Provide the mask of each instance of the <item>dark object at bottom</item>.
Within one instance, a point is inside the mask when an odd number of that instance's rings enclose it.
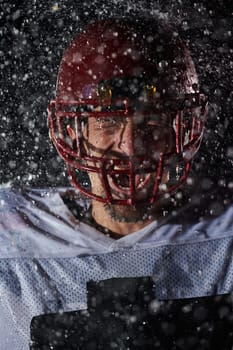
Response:
[[[153,281],[149,278],[125,278],[123,279],[114,279],[98,282],[89,282],[87,286],[88,300],[88,309],[84,311],[78,311],[41,315],[33,318],[31,324],[31,350],[109,350],[113,349],[122,350],[136,349],[183,350],[231,350],[233,343],[233,301],[231,295],[227,295],[189,299],[162,301],[154,299],[153,292]]]

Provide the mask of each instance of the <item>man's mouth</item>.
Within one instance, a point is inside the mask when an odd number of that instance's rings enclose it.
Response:
[[[114,185],[123,189],[128,189],[130,186],[130,182],[129,175],[123,174],[124,175],[116,174],[111,176],[112,180],[112,181],[114,184]]]
[[[151,177],[151,176],[150,172],[146,174],[136,174],[131,177],[129,174],[117,174],[109,175],[109,181],[110,187],[114,190],[123,194],[129,195],[131,192],[131,188],[135,187],[136,192],[137,191],[141,191],[145,189]]]

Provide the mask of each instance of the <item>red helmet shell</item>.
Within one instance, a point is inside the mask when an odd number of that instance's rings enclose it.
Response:
[[[94,98],[96,93],[95,86],[102,80],[106,80],[116,77],[148,77],[163,89],[174,89],[178,92],[188,93],[195,92],[193,88],[193,84],[198,84],[197,76],[193,62],[187,49],[176,33],[167,28],[160,28],[154,20],[139,21],[119,20],[107,20],[93,23],[82,32],[78,34],[64,54],[60,66],[57,82],[56,98],[64,100],[77,100],[88,98]]]

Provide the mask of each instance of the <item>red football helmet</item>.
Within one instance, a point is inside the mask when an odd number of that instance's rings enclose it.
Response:
[[[64,54],[61,62],[58,76],[55,100],[51,101],[48,110],[48,121],[51,138],[59,154],[66,163],[72,184],[87,196],[105,203],[125,205],[133,205],[144,202],[152,204],[160,197],[177,189],[187,178],[190,168],[192,159],[199,148],[203,134],[203,128],[207,112],[207,104],[205,96],[199,93],[198,80],[194,64],[188,50],[175,31],[165,24],[153,19],[112,19],[95,22],[89,25],[83,32],[79,33]],[[93,151],[97,147],[88,142],[88,123],[95,118],[101,127],[122,123],[135,118],[135,114],[143,117],[143,121],[136,127],[143,131],[143,136],[154,137],[154,128],[162,130],[170,130],[173,138],[173,146],[158,153],[152,148],[131,155],[108,152],[102,148],[102,152]],[[88,179],[97,173],[102,187],[102,193],[96,192]],[[137,195],[146,188],[148,177],[153,178],[153,184],[150,188],[149,195]]]

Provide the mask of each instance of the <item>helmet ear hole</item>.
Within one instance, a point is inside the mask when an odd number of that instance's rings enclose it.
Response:
[[[69,135],[73,143],[75,141],[76,137],[75,131],[72,129],[70,125],[66,125],[68,126],[66,128]]]
[[[169,145],[170,146],[168,152],[175,152],[176,148],[176,134],[174,129],[172,127],[171,131],[170,136],[171,139]]]
[[[69,142],[71,147],[72,147],[73,150],[77,150],[77,139],[76,134],[72,127],[71,127],[69,123],[66,127],[66,129],[68,136],[69,137],[71,142]]]
[[[82,123],[81,128],[81,140],[82,140],[80,145],[82,154],[84,155],[88,155],[90,152],[88,145],[89,132],[88,131],[88,121],[85,121],[85,123]]]

